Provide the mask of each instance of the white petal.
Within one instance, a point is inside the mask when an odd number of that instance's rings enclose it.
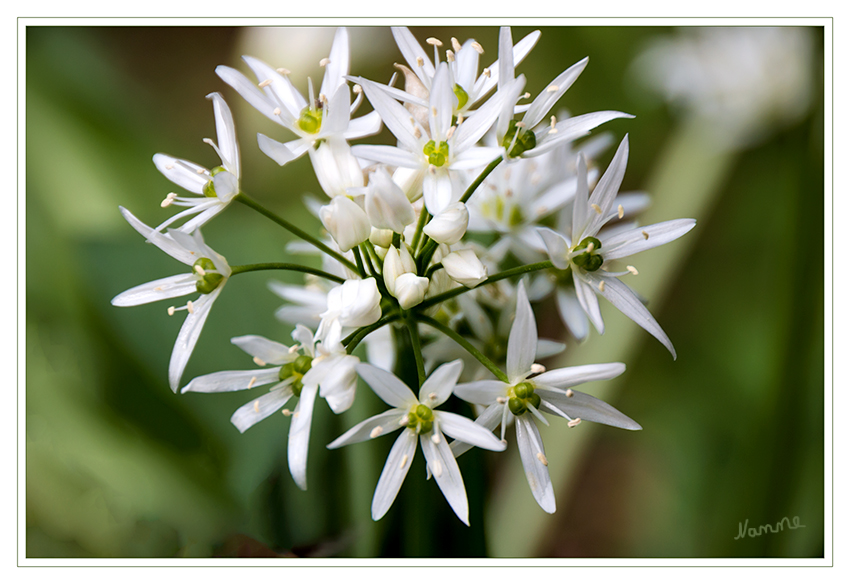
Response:
[[[279,378],[280,367],[241,371],[223,371],[201,376],[195,378],[182,388],[181,393],[193,392],[210,393],[236,391],[278,382]]]
[[[243,74],[237,70],[220,64],[215,70],[217,75],[240,94],[249,104],[273,121],[281,125],[289,125],[293,120],[293,114],[287,108],[286,113],[286,124],[280,115],[274,113],[277,105],[253,83]]]
[[[380,131],[382,124],[380,116],[375,110],[363,116],[350,120],[347,131],[343,133],[343,138],[350,140],[357,139],[376,134]]]
[[[340,140],[343,134],[348,128],[350,117],[350,91],[347,85],[342,85],[334,93],[329,96],[330,100],[327,107],[327,116],[322,121],[320,137],[335,137]]]
[[[330,53],[329,54],[321,87],[321,93],[330,96],[334,94],[340,86],[345,83],[344,76],[349,73],[349,36],[345,27],[340,27],[336,31]]]
[[[453,157],[453,160],[449,167],[452,170],[469,170],[482,168],[490,163],[502,154],[504,150],[498,147],[473,147],[465,150]],[[468,122],[464,122],[461,127],[465,127]]]
[[[420,435],[420,443],[429,468],[433,475],[444,496],[458,517],[464,524],[469,525],[468,516],[468,504],[467,497],[461,474],[454,456],[444,437],[438,433],[440,440],[436,445],[431,439],[431,433]]]
[[[611,379],[618,376],[624,372],[626,368],[623,363],[607,363],[561,368],[547,371],[533,378],[533,382],[562,389],[586,382]]]
[[[123,206],[118,208],[128,223],[149,241],[155,245],[170,256],[187,265],[192,265],[200,257],[176,242],[173,238],[154,231],[153,229],[142,222]]]
[[[507,376],[513,384],[523,379],[529,374],[531,367],[534,362],[537,343],[537,329],[534,315],[525,291],[524,284],[521,280],[518,287],[517,298],[516,315],[509,335],[507,354]]]
[[[572,212],[571,235],[578,245],[584,239],[586,228],[589,222],[591,210],[589,203],[589,193],[586,161],[584,155],[580,153],[578,157],[576,168],[577,172],[577,185]]]
[[[557,132],[551,133],[549,129],[543,128],[537,131],[537,146],[524,155],[530,157],[542,155],[563,144],[573,141],[586,135],[595,128],[611,120],[622,118],[631,119],[633,115],[615,111],[601,111],[572,117],[557,123],[555,127]]]
[[[604,333],[604,324],[598,302],[595,293],[597,289],[582,280],[575,270],[573,276],[574,287],[577,299],[581,307],[600,335]]]
[[[407,410],[399,409],[393,409],[369,418],[359,423],[337,438],[327,445],[327,448],[334,449],[344,446],[360,442],[390,433],[400,429],[399,421],[403,416],[407,414]]]
[[[180,274],[142,284],[125,291],[113,298],[111,302],[113,306],[134,306],[195,293],[197,291],[196,278],[190,274]]]
[[[420,388],[419,401],[432,409],[440,405],[446,401],[451,394],[463,369],[463,364],[462,360],[458,359],[451,362],[442,364],[427,378]],[[434,393],[434,398],[429,397]]]
[[[277,365],[292,361],[298,356],[288,350],[290,348],[283,344],[258,335],[246,335],[232,338],[231,339],[232,343],[250,355],[259,359],[268,364]]]
[[[391,406],[400,408],[409,409],[418,402],[414,393],[399,379],[394,375],[388,372],[368,364],[362,363],[356,367],[358,373],[384,402]]]
[[[594,212],[590,213],[589,225],[586,232],[589,234],[596,233],[609,215],[624,176],[628,159],[629,146],[627,134],[622,141],[610,164],[596,186],[589,200],[590,205],[598,205],[601,209],[601,213]]]
[[[281,166],[299,157],[287,144],[283,144],[268,137],[258,132],[257,138],[258,144],[261,151]],[[307,148],[304,148],[301,153],[306,152]],[[302,141],[306,146],[306,141]]]
[[[578,300],[574,288],[558,288],[556,296],[558,310],[564,323],[576,339],[580,341],[584,340],[589,335],[589,321]]]
[[[419,124],[412,122],[413,118],[410,112],[385,92],[381,85],[358,77],[357,81],[361,86],[374,109],[378,111],[385,125],[408,150],[415,152],[420,151],[420,140],[414,135],[415,127]]]
[[[447,63],[440,63],[436,71],[430,92],[429,114],[431,138],[437,142],[445,141],[447,132],[450,125],[454,109],[453,105],[456,100],[449,77]]]
[[[489,430],[467,418],[460,415],[448,412],[433,412],[439,424],[440,431],[456,439],[480,448],[500,452],[505,450],[506,445]]]
[[[392,33],[401,53],[413,71],[426,87],[430,87],[431,80],[434,76],[435,70],[428,54],[425,52],[407,27],[392,27]]]
[[[455,395],[468,402],[481,405],[489,405],[495,402],[498,397],[505,397],[507,386],[504,382],[497,380],[481,380],[457,385],[453,390]]]
[[[492,432],[498,427],[501,422],[506,406],[498,403],[491,403],[474,422],[479,425]],[[452,453],[456,458],[473,447],[473,445],[457,440],[450,445]]]
[[[223,166],[238,179],[241,175],[240,166],[240,158],[233,117],[230,109],[220,93],[214,92],[205,96],[213,101],[216,124],[217,136],[217,146],[223,157],[222,162]]]
[[[292,415],[292,420],[289,433],[288,448],[288,465],[293,479],[299,488],[307,490],[307,479],[306,475],[309,440],[314,404],[318,388],[304,385],[295,410]]]
[[[308,104],[301,94],[294,87],[288,77],[281,74],[265,63],[253,57],[243,55],[243,59],[256,75],[259,81],[272,81],[264,89],[265,94],[283,106],[293,119],[297,119],[301,112]],[[234,87],[238,92],[240,88]]]
[[[596,398],[578,391],[572,390],[571,397],[567,397],[564,391],[556,391],[541,388],[535,391],[542,399],[541,409],[545,412],[557,415],[559,414],[545,406],[545,402],[549,402],[571,417],[631,430],[638,430],[642,429],[640,425],[605,402]]]
[[[546,339],[538,339],[536,351],[536,359],[539,360],[548,358],[563,352],[566,348],[566,344]]]
[[[511,82],[515,76],[515,71],[513,55],[513,42],[510,27],[501,27],[499,37],[498,79],[504,84]]]
[[[517,442],[526,476],[533,495],[542,509],[548,513],[554,513],[556,508],[553,488],[547,466],[543,464],[537,454],[542,454],[545,458],[545,453],[542,441],[531,414],[527,413],[516,417],[516,424]]]
[[[351,147],[341,137],[333,136],[323,141],[317,148],[308,151],[318,180],[326,194],[330,197],[345,196],[348,188],[356,188],[364,186],[363,171],[351,151]]]
[[[550,83],[547,89],[540,93],[533,101],[529,109],[523,117],[523,120],[526,124],[528,128],[532,128],[538,124],[560,98],[575,81],[587,65],[588,58],[585,58],[563,72]],[[549,88],[557,89],[549,92]]]
[[[293,395],[290,385],[272,391],[240,407],[232,416],[230,421],[242,434],[249,428],[260,421],[281,410]]]
[[[450,205],[461,198],[459,193],[456,200],[453,191],[451,178],[446,168],[437,168],[432,172],[426,172],[423,181],[423,194],[426,206],[429,212],[433,215],[438,215]]]
[[[549,257],[555,267],[561,270],[565,270],[569,265],[569,261],[567,258],[570,252],[569,247],[569,243],[563,235],[545,227],[541,227],[536,230],[544,242]]]
[[[193,313],[188,314],[178,334],[171,357],[169,365],[169,384],[173,391],[177,392],[182,374],[192,353],[215,300],[224,286],[220,285],[210,293],[202,296],[198,301],[194,303]]]
[[[359,357],[344,354],[331,357],[322,362],[323,368],[328,368],[320,384],[320,396],[324,398],[333,412],[339,414],[349,409],[354,401],[357,383],[356,366],[359,362]]]
[[[312,331],[306,327],[300,324],[298,324],[292,334],[293,339],[301,346],[306,354],[312,357],[315,357],[315,351]]]
[[[210,179],[210,173],[206,168],[186,160],[176,158],[162,153],[154,154],[153,161],[158,170],[169,180],[179,186],[195,194],[203,194],[203,189]]]
[[[605,260],[622,258],[665,244],[682,236],[691,230],[695,225],[695,219],[680,219],[663,222],[648,226],[640,227],[619,233],[602,241],[603,247],[601,252]]]
[[[378,162],[392,166],[414,169],[419,169],[423,167],[423,162],[419,156],[401,148],[391,146],[377,145],[357,145],[352,147],[352,152],[356,157],[371,161]]]
[[[394,444],[389,454],[374,494],[371,511],[373,520],[377,521],[386,514],[394,501],[409,470],[416,452],[416,434],[408,429],[404,429]]]

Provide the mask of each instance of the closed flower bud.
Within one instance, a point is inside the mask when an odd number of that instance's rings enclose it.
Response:
[[[366,326],[377,321],[381,317],[380,301],[381,297],[377,287],[377,282],[373,277],[363,280],[349,280],[340,286],[334,288],[328,293],[327,302],[327,311],[320,316],[325,320],[328,316],[338,318],[341,326],[348,327],[357,327]]]
[[[460,241],[466,231],[469,219],[469,215],[465,203],[458,202],[448,206],[440,213],[433,218],[423,229],[424,233],[437,242],[452,245]]]
[[[370,175],[370,181],[366,191],[365,204],[366,212],[372,225],[377,228],[391,230],[396,233],[403,233],[404,227],[413,223],[416,217],[413,207],[400,187],[393,182],[386,169],[380,168]]]
[[[330,203],[320,208],[320,220],[339,246],[341,251],[346,252],[369,238],[371,231],[371,226],[367,215],[359,206],[346,196],[337,196]]]
[[[429,282],[427,278],[417,276],[413,273],[404,273],[397,278],[394,283],[394,290],[393,294],[399,302],[400,306],[404,309],[408,309],[421,303],[424,299],[429,286]]]
[[[391,294],[395,295],[395,282],[397,278],[405,272],[404,268],[402,264],[398,250],[394,247],[389,247],[383,260],[383,267],[382,269],[384,281],[387,289]]]
[[[441,262],[446,272],[453,280],[469,288],[474,288],[487,278],[487,269],[477,257],[474,251],[468,249],[450,253],[445,256]]]
[[[391,243],[392,243],[393,231],[388,229],[377,229],[373,227],[368,240],[377,247],[386,248],[390,247]]]

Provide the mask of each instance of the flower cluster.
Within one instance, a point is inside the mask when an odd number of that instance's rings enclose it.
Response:
[[[258,149],[282,167],[307,154],[328,201],[311,209],[325,230],[318,237],[275,213],[243,191],[238,142],[230,110],[219,93],[212,94],[218,142],[209,141],[222,163],[211,169],[161,153],[154,156],[155,167],[190,196],[169,193],[161,207],[186,207],[153,229],[122,208],[125,219],[148,241],[191,268],[188,273],[143,284],[116,296],[113,305],[128,306],[197,293],[199,298],[167,313],[189,312],[173,349],[168,381],[175,392],[249,391],[255,395],[230,418],[240,433],[278,411],[291,418],[287,460],[295,484],[306,490],[311,420],[318,396],[337,414],[351,408],[360,378],[391,408],[362,421],[327,446],[332,449],[398,432],[371,503],[373,519],[380,519],[392,505],[421,445],[428,471],[459,518],[468,524],[467,495],[456,458],[472,447],[504,452],[507,426],[515,425],[516,441],[532,494],[545,512],[555,512],[554,489],[548,474],[549,461],[537,426],[561,417],[572,428],[584,420],[636,431],[641,426],[606,403],[572,388],[581,383],[615,378],[626,370],[623,363],[605,363],[547,370],[539,361],[565,350],[564,343],[539,338],[532,305],[553,294],[566,327],[579,341],[589,337],[589,322],[603,334],[600,296],[653,335],[675,356],[673,344],[625,280],[637,276],[638,269],[623,262],[638,252],[672,241],[694,228],[690,218],[639,227],[633,217],[648,203],[645,193],[619,193],[628,158],[628,137],[623,138],[607,170],[600,174],[591,161],[612,142],[605,133],[576,144],[600,124],[630,115],[610,110],[573,116],[552,110],[587,65],[587,58],[567,68],[535,95],[526,91],[526,76],[515,71],[541,36],[535,31],[514,44],[509,27],[500,29],[497,60],[480,69],[486,50],[476,41],[426,39],[427,51],[406,27],[391,30],[407,65],[398,64],[388,84],[349,74],[349,33],[340,27],[322,66],[325,72],[318,95],[309,79],[306,98],[294,87],[291,71],[244,56],[256,82],[234,67],[218,66],[217,75],[252,106],[296,137],[283,143],[259,133]],[[277,269],[304,272],[302,287],[271,282],[269,287],[287,302],[276,315],[294,326],[291,345],[254,335],[235,337],[232,342],[252,357],[257,369],[202,374],[181,387],[183,372],[213,304],[229,278],[246,272]],[[230,265],[204,242],[199,229],[234,201],[252,208],[302,240],[289,251],[304,253],[304,245],[321,254],[321,268],[292,262]],[[379,133],[385,126],[394,144],[350,143]],[[374,111],[354,116],[366,99]]]

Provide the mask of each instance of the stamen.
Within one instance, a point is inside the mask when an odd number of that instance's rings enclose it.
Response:
[[[560,87],[557,85],[552,85],[548,87],[547,87],[546,91],[550,93],[552,93],[556,92],[560,90]]]
[[[645,231],[643,231],[641,232],[645,240],[648,240],[649,236],[649,234]]]
[[[276,69],[277,72],[283,75],[288,75],[292,72],[291,71],[285,68],[281,67]]]
[[[194,314],[194,306],[192,301],[188,301],[186,307],[188,311],[190,314]]]
[[[428,399],[431,401],[435,401],[437,398],[437,394],[433,392],[431,392],[430,394],[429,392]]]
[[[631,274],[636,276],[637,275],[639,274],[638,270],[633,266],[632,265],[628,265],[626,268]]]
[[[424,63],[424,59],[420,56],[421,57],[417,57],[416,62],[419,67],[423,67]]]
[[[433,433],[430,439],[435,444],[439,444],[441,440],[440,437],[441,436],[437,433]]]
[[[589,242],[586,248],[586,252],[589,253],[591,253],[595,247],[595,246],[593,242]]]
[[[273,114],[277,116],[281,114],[281,109],[278,107],[277,107],[273,110]]]
[[[164,287],[162,286],[158,286],[154,288],[154,291],[160,291],[164,290]]]
[[[259,413],[260,409],[259,408],[259,400],[256,400],[253,405],[253,408],[256,413]]]
[[[281,413],[285,416],[288,417],[292,415],[292,412],[288,409],[284,408]]]
[[[202,168],[200,168],[196,170],[196,173],[200,175],[204,174],[206,171],[206,169]]]
[[[169,316],[173,316],[175,312],[176,308],[173,306],[172,306],[167,309],[167,311]]]
[[[297,352],[300,347],[300,345],[292,345],[288,350],[289,353],[291,354]]]
[[[320,93],[319,97],[319,101],[323,103],[323,104],[327,104],[329,103],[328,99],[326,95],[322,93]]]
[[[362,93],[362,88],[359,84],[355,84],[352,89],[352,90],[355,94],[359,94]]]
[[[575,427],[581,423],[581,418],[576,418],[568,422],[568,426],[571,428]]]
[[[406,455],[403,455],[399,468],[402,469],[404,468],[408,460],[408,455],[404,454]]]
[[[591,207],[596,213],[601,215],[602,214],[602,210],[600,206],[595,203],[590,205]]]
[[[525,92],[522,97],[524,99],[529,99],[531,96],[530,92]]]
[[[567,389],[566,392],[566,396],[569,398],[574,396],[574,391],[571,389]]]
[[[518,128],[525,128],[526,126],[526,124],[524,122],[520,121],[521,122],[518,122],[514,125]]]
[[[446,53],[446,58],[447,62],[453,62],[455,61],[454,54],[451,50],[447,50]]]
[[[535,374],[538,374],[543,373],[546,371],[546,367],[541,364],[537,363],[533,363],[531,367],[531,372]]]
[[[600,292],[604,292],[605,288],[605,283],[604,281],[600,281],[598,287],[598,288]]]
[[[370,438],[375,438],[380,435],[383,430],[384,429],[380,426],[375,426],[370,433]]]
[[[442,466],[439,460],[434,460],[431,465],[432,469],[432,471],[435,477],[440,477],[442,474]]]
[[[496,398],[497,403],[502,404],[506,403],[507,399],[506,397],[502,396]]]
[[[471,45],[474,50],[480,54],[484,54],[484,50],[483,48],[478,42],[474,41]]]
[[[330,63],[331,62],[329,58],[322,58],[319,63],[320,67],[324,67]]]
[[[432,107],[431,110],[432,115],[436,117],[437,115],[437,111],[436,107]]]
[[[258,366],[265,366],[267,363],[265,361],[258,357],[254,357],[253,360]]]
[[[194,268],[198,275],[199,275],[203,277],[206,275],[206,271],[199,265],[195,265]]]
[[[272,80],[271,79],[267,79],[265,80],[264,80],[258,84],[258,87],[263,88],[264,88],[272,84]]]
[[[451,138],[455,131],[456,130],[456,126],[451,126],[448,130],[446,134],[446,140],[448,140]]]
[[[410,421],[409,416],[405,415],[398,421],[399,426],[407,426]]]
[[[541,452],[538,452],[536,456],[537,456],[538,460],[545,466],[548,466],[548,460],[545,455]]]
[[[420,129],[418,126],[414,128],[414,135],[416,139],[420,138],[422,134]]]
[[[624,216],[624,208],[622,204],[621,204],[619,205],[618,206],[618,218],[622,219]]]
[[[457,124],[456,124],[458,127],[463,123],[464,119],[463,115],[461,114],[459,114],[457,118]]]
[[[443,44],[440,40],[433,37],[429,37],[426,41],[427,44],[437,47],[441,47]]]
[[[165,168],[167,170],[171,170],[175,167],[174,166],[173,164],[168,164],[170,165],[166,165]]]
[[[256,381],[257,381],[257,377],[256,376],[252,376],[252,377],[248,384],[247,389],[251,389]]]
[[[454,37],[451,38],[451,43],[453,48],[455,52],[459,52],[460,51],[462,47],[458,40]]]
[[[556,124],[556,116],[554,115],[552,115],[550,119],[550,126],[553,128],[555,128]]]
[[[482,73],[485,77],[489,78],[491,77],[491,73],[489,68],[484,68]]]

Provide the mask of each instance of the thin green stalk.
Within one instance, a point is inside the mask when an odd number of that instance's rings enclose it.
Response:
[[[438,330],[456,342],[460,345],[498,378],[505,383],[510,383],[507,375],[503,372],[488,358],[480,351],[476,348],[466,339],[458,333],[447,326],[432,318],[422,315],[417,315],[418,321],[428,325]]]
[[[315,275],[339,283],[344,283],[345,279],[316,268],[296,264],[273,262],[268,263],[261,263],[231,266],[232,275],[256,271],[269,270],[285,270],[301,272]]]
[[[426,377],[418,326],[415,318],[411,318],[410,313],[407,313],[403,319],[409,335],[416,365],[419,383],[420,388],[424,382]]]
[[[547,261],[524,265],[497,273],[484,280],[478,287],[494,283],[500,280],[514,276],[550,268],[554,267],[551,261]],[[459,295],[467,292],[471,289],[462,286],[437,295],[427,299],[417,306],[417,310],[423,310]]]
[[[363,339],[369,334],[380,328],[401,318],[400,313],[394,312],[384,316],[373,324],[359,328],[343,340],[342,344],[346,346],[347,353],[351,354]]]
[[[423,234],[423,230],[429,219],[430,215],[426,208],[425,209],[424,204],[419,217],[416,229],[411,244],[411,248],[415,254],[421,238]]]
[[[260,213],[300,238],[310,243],[325,253],[329,255],[350,269],[356,272],[357,268],[352,262],[317,239],[277,215],[263,206],[258,202],[241,191],[234,199]]]
[[[354,254],[357,266],[358,273],[360,274],[361,278],[367,278],[365,267],[358,247],[354,247],[352,250]]]
[[[443,269],[443,267],[442,263],[437,263],[428,268],[426,272],[424,277],[430,280],[430,279],[434,272],[439,271],[437,270]]]

